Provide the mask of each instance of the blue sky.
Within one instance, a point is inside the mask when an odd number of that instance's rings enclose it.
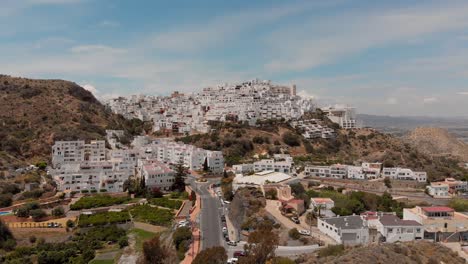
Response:
[[[315,97],[320,104],[343,103],[355,106],[363,113],[394,115],[468,116],[468,1],[353,1],[349,0],[305,1],[292,0],[288,1],[207,1],[53,0],[2,0],[0,10],[0,73],[36,78],[56,78],[70,80],[86,87],[102,98],[139,93],[164,95],[176,90],[189,92],[222,82],[233,82],[256,78],[267,79],[283,84],[296,84],[302,94]]]

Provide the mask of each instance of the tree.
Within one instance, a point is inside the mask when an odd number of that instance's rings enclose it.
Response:
[[[57,206],[59,207],[55,207],[51,212],[52,216],[59,217],[64,216],[65,214],[64,208],[61,206]]]
[[[291,132],[287,132],[283,134],[282,138],[284,143],[292,147],[299,146],[301,145],[300,141],[300,137],[299,136],[294,134]]]
[[[37,240],[36,236],[32,235],[29,237],[29,242],[32,244],[34,244]]]
[[[265,192],[265,198],[268,199],[273,200],[277,200],[277,191],[275,189],[271,189]]]
[[[69,228],[73,228],[75,225],[74,221],[73,221],[69,219],[68,221],[67,219],[66,226]]]
[[[29,212],[34,221],[36,221],[46,216],[47,215],[45,211],[41,209],[32,209],[34,210],[30,210],[30,212]]]
[[[150,240],[143,243],[143,262],[146,264],[161,264],[165,263],[165,261],[169,256],[169,250],[171,250],[167,247],[162,245],[159,235],[156,236]]]
[[[185,178],[187,174],[187,170],[185,168],[183,163],[181,162],[176,165],[176,173],[172,187],[173,190],[176,191],[182,192],[185,191]]]
[[[190,228],[188,227],[179,227],[181,228],[177,228],[173,234],[172,239],[173,237],[173,242],[178,250],[183,241],[190,240],[192,239],[192,233]]]
[[[305,190],[302,184],[300,183],[295,183],[290,185],[291,188],[293,193],[294,193],[296,197],[299,197],[300,195],[305,193]]]
[[[122,248],[123,248],[129,245],[128,240],[126,236],[122,237],[118,240],[119,247]]]
[[[298,228],[294,228],[290,229],[288,233],[289,237],[295,240],[296,240],[300,238],[300,234],[297,229]]]
[[[192,264],[222,264],[226,263],[228,257],[226,251],[224,247],[219,246],[217,247],[213,247],[205,249],[198,253],[198,254],[194,260],[193,260]]]
[[[9,229],[0,219],[0,249],[12,250],[12,245],[11,247],[12,243],[14,248],[15,243],[16,245],[13,235]]]
[[[195,191],[192,190],[190,194],[189,199],[191,201],[195,201],[196,199],[196,195]]]
[[[389,177],[385,177],[384,179],[384,183],[387,188],[392,188],[391,181]]]
[[[208,172],[209,170],[208,162],[208,158],[206,157],[203,164],[203,170],[204,172]]]
[[[247,251],[247,256],[239,259],[239,264],[260,263],[266,263],[267,260],[272,258],[275,256],[274,252],[277,247],[279,242],[279,238],[277,234],[272,231],[273,226],[263,223],[258,226],[256,230],[250,234],[248,239],[248,243],[245,247],[246,253]]]
[[[26,218],[30,216],[29,211],[29,209],[27,207],[23,206],[21,207],[20,207],[16,209],[15,214],[17,217],[21,217]]]
[[[2,207],[6,207],[11,206],[12,202],[12,195],[10,194],[0,194],[0,208]]]

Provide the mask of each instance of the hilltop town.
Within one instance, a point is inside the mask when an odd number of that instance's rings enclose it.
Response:
[[[34,97],[49,96],[52,107],[65,111],[71,119],[80,116],[90,119],[93,111],[101,125],[93,125],[95,121],[84,122],[70,120],[61,126],[71,128],[61,134],[48,124],[52,111],[38,111],[46,127],[35,119],[31,106],[20,110],[26,114],[9,117],[8,123],[23,122],[29,115],[45,135],[49,135],[46,150],[31,152],[24,146],[12,153],[15,138],[24,136],[18,132],[2,136],[9,141],[1,147],[4,157],[0,191],[0,226],[6,235],[0,239],[0,259],[10,263],[23,259],[31,260],[37,257],[46,263],[59,263],[72,258],[81,263],[97,263],[101,260],[123,263],[147,262],[151,257],[165,259],[170,263],[205,263],[206,259],[218,255],[221,263],[264,263],[268,260],[302,263],[328,263],[353,257],[360,248],[364,253],[374,248],[398,247],[398,258],[410,257],[428,262],[451,258],[458,264],[466,260],[465,242],[468,238],[468,167],[463,161],[448,157],[431,157],[401,140],[365,127],[356,117],[356,108],[340,105],[321,107],[315,100],[297,95],[295,85],[285,86],[257,80],[206,88],[191,94],[173,93],[169,96],[136,95],[111,99],[103,105],[79,86],[61,81],[52,81],[53,88],[30,94],[29,90],[48,85],[48,81],[19,79],[3,76],[2,87],[19,106]],[[431,249],[441,255],[437,257],[424,256]],[[417,247],[425,249],[405,254],[399,254]],[[23,256],[19,254],[21,247],[29,248]],[[27,137],[31,145],[38,139]],[[26,128],[18,125],[19,132]]]

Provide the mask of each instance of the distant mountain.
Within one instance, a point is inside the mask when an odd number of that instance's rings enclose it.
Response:
[[[430,127],[421,127],[413,130],[407,135],[405,137],[406,141],[411,144],[425,154],[442,156],[440,155],[452,156],[462,160],[468,163],[468,145],[462,141],[457,139],[453,134],[449,133],[446,129]]]
[[[455,117],[451,118],[437,117],[424,117],[410,116],[406,117],[384,116],[363,114],[359,114],[358,119],[362,120],[365,126],[374,128],[386,133],[389,133],[401,136],[405,134],[409,131],[418,127],[437,127],[446,129],[460,139],[468,143],[468,117]]]
[[[43,160],[47,161],[50,157],[51,146],[55,140],[96,139],[104,139],[106,128],[123,128],[129,133],[137,133],[141,132],[143,124],[140,120],[126,120],[121,116],[115,115],[97,100],[92,93],[72,82],[60,80],[38,80],[12,77],[0,74],[0,168],[9,167]]]

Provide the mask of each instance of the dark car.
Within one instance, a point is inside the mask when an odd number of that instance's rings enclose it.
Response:
[[[296,217],[291,217],[291,219],[294,223],[299,224],[300,224],[300,220]]]
[[[241,257],[246,256],[246,253],[243,251],[235,251],[233,254],[234,257]]]

